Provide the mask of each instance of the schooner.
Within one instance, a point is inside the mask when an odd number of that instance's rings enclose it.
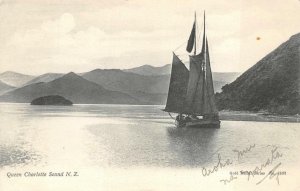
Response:
[[[187,43],[186,51],[189,53],[194,52],[189,55],[189,71],[185,65],[173,51],[173,57],[170,81],[167,102],[164,111],[171,113],[177,113],[176,121],[177,127],[209,127],[220,128],[220,123],[219,116],[215,101],[213,82],[209,53],[208,44],[205,28],[205,13],[204,11],[203,36],[201,51],[198,55],[197,52],[198,45],[197,38],[197,25],[196,12],[192,30]]]

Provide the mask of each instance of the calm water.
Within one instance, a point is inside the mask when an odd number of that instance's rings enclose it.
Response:
[[[183,190],[193,190],[198,184],[216,187],[222,190],[244,185],[254,185],[259,180],[259,176],[252,182],[241,176],[229,185],[222,185],[219,179],[228,178],[229,171],[242,170],[252,170],[263,163],[272,156],[272,149],[278,151],[283,156],[275,160],[273,166],[280,162],[282,170],[287,171],[288,175],[281,178],[280,187],[275,180],[269,180],[259,187],[255,185],[251,190],[271,185],[280,190],[287,187],[291,190],[299,188],[299,184],[293,179],[294,168],[299,167],[300,135],[299,123],[235,121],[222,121],[221,129],[174,129],[174,121],[165,113],[160,110],[162,106],[93,105],[75,105],[71,107],[43,106],[31,106],[27,104],[0,104],[0,191],[2,186],[6,190],[17,190],[19,186],[11,186],[11,181],[17,182],[25,188],[32,188],[34,181],[37,190],[65,189],[80,190],[95,190],[95,188],[102,190],[133,190]],[[62,178],[32,178],[29,183],[28,178],[7,178],[7,172],[11,172],[42,171],[79,171],[80,177],[70,179]],[[211,168],[219,162],[218,154],[222,162],[229,158],[233,164],[221,169],[216,173],[208,177],[203,177],[202,168]],[[250,146],[254,146],[238,160],[237,150],[244,150]],[[84,186],[88,184],[92,186],[88,189]],[[183,180],[182,184],[177,184]]]

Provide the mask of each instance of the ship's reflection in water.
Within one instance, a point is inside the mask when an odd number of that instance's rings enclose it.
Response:
[[[216,149],[214,137],[218,133],[219,129],[178,129],[174,127],[166,127],[159,125],[156,123],[146,123],[142,121],[139,123],[120,124],[123,122],[119,121],[119,124],[106,124],[105,126],[100,124],[89,126],[88,130],[90,133],[89,142],[86,146],[87,151],[89,151],[91,162],[98,166],[136,167],[146,166],[161,167],[174,167],[183,168],[198,167],[203,164],[207,163],[217,149]]]
[[[206,128],[179,128],[169,127],[167,130],[168,134],[169,146],[170,151],[174,153],[178,159],[178,161],[182,161],[181,164],[177,164],[180,166],[186,166],[195,167],[202,166],[208,163],[212,158],[218,149],[215,144],[215,138],[216,134],[218,134],[220,129]]]

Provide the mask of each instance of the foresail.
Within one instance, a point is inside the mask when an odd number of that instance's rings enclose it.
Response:
[[[164,111],[178,113],[182,113],[185,107],[184,108],[186,94],[187,90],[187,85],[189,77],[189,72],[188,70],[179,58],[173,53],[173,58],[171,74],[168,96],[166,106]]]

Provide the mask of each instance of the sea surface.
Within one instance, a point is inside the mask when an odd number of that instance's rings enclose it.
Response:
[[[81,190],[87,191],[92,190],[200,190],[207,188],[211,190],[300,190],[300,127],[299,123],[283,122],[274,122],[274,115],[272,118],[273,122],[253,121],[236,121],[237,117],[230,118],[230,112],[226,112],[226,117],[222,120],[220,129],[181,129],[175,128],[174,121],[167,113],[162,112],[163,106],[96,105],[52,106],[32,106],[28,104],[16,104],[0,103],[0,190],[6,191]],[[245,175],[240,172],[258,170],[266,174],[252,175]],[[275,175],[268,175],[272,169]],[[70,176],[66,176],[68,172],[72,172]],[[254,114],[248,114],[251,119]],[[47,176],[40,176],[44,172]]]

